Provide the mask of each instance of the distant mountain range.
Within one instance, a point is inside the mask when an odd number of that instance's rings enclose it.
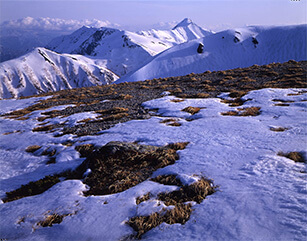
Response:
[[[85,25],[88,25],[98,27],[118,27],[118,25],[111,23],[107,21],[93,20],[71,20],[73,19],[66,20],[62,19],[45,17],[35,18],[30,17],[26,17],[21,19],[6,21],[0,24],[0,62],[2,62],[19,57],[31,51],[36,47],[41,47],[45,46],[53,39],[59,36],[71,34],[74,31]]]
[[[133,32],[104,27],[99,28],[91,27],[82,27],[71,34],[53,39],[45,48],[37,48],[25,55],[16,59],[0,63],[0,98],[6,98],[26,96],[49,91],[54,91],[69,88],[133,81],[172,76],[186,75],[192,72],[199,73],[209,70],[222,70],[240,67],[246,67],[256,64],[260,65],[275,62],[284,62],[291,59],[298,60],[306,60],[306,25],[275,27],[248,27],[228,30],[216,33],[202,29],[189,19],[185,19],[170,30],[153,30]],[[204,45],[201,54],[197,50],[200,44]]]
[[[120,76],[124,75],[140,66],[157,54],[175,45],[210,35],[213,33],[205,30],[195,24],[189,19],[185,19],[171,30],[154,30],[135,32],[126,31],[110,28],[97,28],[83,27],[70,35],[57,38],[50,42],[47,46],[47,48],[60,53],[80,54],[87,56],[93,56],[97,58],[105,60],[105,67],[111,70]]]

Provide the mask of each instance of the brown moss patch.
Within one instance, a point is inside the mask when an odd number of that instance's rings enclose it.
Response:
[[[181,110],[182,111],[187,112],[193,115],[197,113],[202,109],[198,107],[196,107],[189,106]]]
[[[285,157],[292,160],[296,162],[304,162],[306,163],[307,161],[304,156],[303,153],[299,152],[289,152],[287,153],[279,152],[278,155],[281,156]]]
[[[33,146],[28,146],[25,151],[31,153],[33,153],[41,148],[41,146],[37,145],[31,145]]]

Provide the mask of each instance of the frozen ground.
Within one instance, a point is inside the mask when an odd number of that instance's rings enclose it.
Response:
[[[70,135],[55,138],[53,133],[40,133],[31,131],[38,123],[35,118],[43,111],[36,111],[30,115],[30,119],[24,121],[0,118],[0,155],[0,197],[4,199],[6,191],[11,191],[30,181],[35,181],[47,175],[78,166],[84,160],[73,147],[87,142],[102,146],[110,141],[138,141],[143,144],[162,145],[173,142],[190,142],[186,149],[179,152],[180,158],[175,164],[156,171],[153,175],[168,174],[177,174],[184,180],[194,179],[195,175],[203,175],[214,180],[215,184],[220,186],[219,191],[209,196],[200,204],[195,204],[190,220],[184,225],[178,224],[173,225],[163,224],[145,234],[142,239],[149,240],[306,240],[307,214],[306,195],[306,165],[277,155],[278,152],[300,151],[306,155],[306,104],[307,94],[287,95],[291,93],[299,93],[300,89],[264,89],[251,92],[242,98],[250,99],[242,107],[254,106],[261,107],[261,115],[252,117],[224,116],[220,112],[237,109],[221,102],[221,98],[209,99],[189,99],[182,102],[171,102],[175,97],[169,96],[143,103],[147,108],[159,108],[158,115],[147,120],[136,120],[119,124],[97,136],[89,136],[77,137]],[[125,222],[134,215],[144,215],[162,209],[157,200],[151,199],[136,206],[136,198],[148,192],[155,193],[176,188],[148,181],[146,181],[121,193],[111,195],[86,197],[81,194],[87,187],[79,180],[69,180],[60,182],[42,194],[0,204],[0,238],[11,240],[119,240],[134,232]],[[46,165],[47,157],[39,156],[40,149],[33,154],[24,151],[30,145],[55,148],[57,151],[55,164]],[[0,100],[1,113],[26,106],[39,99],[34,98],[27,100]],[[37,225],[47,214],[55,212],[61,214],[70,214],[59,224],[44,228]],[[90,112],[60,118],[50,119],[51,123],[67,121],[73,126],[79,120],[95,116]],[[164,118],[177,118],[181,126],[170,126],[160,123]],[[186,106],[203,107],[199,113],[192,115],[182,111]],[[273,99],[287,100],[290,106],[275,106]],[[271,131],[270,127],[284,127],[288,129],[281,132]],[[78,140],[73,146],[62,145],[66,140]],[[227,99],[227,93],[220,96]],[[194,121],[186,121],[191,117]]]

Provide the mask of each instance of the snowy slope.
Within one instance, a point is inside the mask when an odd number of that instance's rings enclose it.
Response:
[[[141,142],[142,144],[163,145],[167,143],[189,141],[187,148],[179,152],[180,158],[176,163],[155,172],[154,176],[162,174],[177,174],[184,180],[194,180],[196,175],[203,175],[213,179],[215,184],[220,186],[220,190],[207,198],[199,204],[194,203],[191,219],[183,225],[178,224],[170,225],[164,223],[142,236],[146,240],[306,240],[306,163],[296,163],[288,158],[277,156],[277,152],[299,151],[306,152],[306,93],[300,94],[300,89],[263,89],[251,92],[243,99],[252,99],[242,106],[260,106],[262,113],[257,117],[221,116],[221,112],[236,109],[221,102],[220,98],[204,99],[187,99],[182,102],[171,102],[174,97],[169,96],[143,103],[148,108],[157,108],[162,116],[144,120],[137,120],[119,124],[97,136],[74,137],[70,135],[55,138],[52,133],[40,133],[31,131],[38,123],[36,119],[42,111],[34,111],[26,121],[0,118],[1,131],[0,140],[0,153],[2,157],[0,161],[0,195],[3,199],[5,192],[13,190],[30,181],[35,181],[49,174],[76,167],[83,160],[74,148],[79,142],[103,145],[111,141]],[[128,219],[136,215],[147,215],[164,206],[153,198],[136,206],[136,198],[149,192],[154,193],[169,190],[174,190],[174,186],[163,185],[147,180],[132,188],[120,193],[102,196],[85,196],[81,193],[87,188],[80,180],[66,180],[57,184],[42,194],[0,204],[0,231],[3,238],[9,240],[94,240],[123,240],[135,231],[125,223]],[[46,165],[45,157],[25,152],[25,148],[30,145],[39,145],[56,149],[56,164]],[[39,98],[21,100],[0,100],[0,109],[6,106],[5,111],[16,109],[34,104]],[[43,227],[35,224],[51,213],[68,214],[60,224],[55,224],[51,227]],[[51,123],[67,121],[71,123],[94,116],[90,111],[66,117],[50,119]],[[180,111],[187,106],[206,107],[196,114],[194,121],[185,121],[191,114]],[[162,124],[163,116],[176,118],[182,125],[178,127]],[[289,106],[275,106],[273,99],[289,99]],[[281,132],[271,131],[270,127],[286,127],[287,131]],[[77,141],[72,147],[63,145],[68,140]]]
[[[43,48],[36,48],[35,50],[17,59],[7,61],[0,64],[0,98],[7,98],[33,95],[40,93],[65,89],[69,89],[79,87],[108,84],[114,82],[118,77],[114,73],[100,65],[98,61],[92,60],[83,56],[59,54]]]
[[[284,62],[291,59],[299,61],[307,59],[306,52],[306,40],[307,36],[306,25],[298,25],[294,26],[268,27],[254,26],[223,31],[206,37],[175,46],[156,56],[142,67],[120,79],[117,83],[128,81],[135,81],[155,78],[185,75],[192,72],[197,73],[201,73],[210,70],[223,70],[240,67],[247,67],[256,64],[261,65],[276,62]],[[200,42],[204,45],[204,52],[200,54],[196,52]]]
[[[107,68],[119,75],[122,76],[151,59],[155,55],[177,44],[198,38],[206,36],[211,34],[211,32],[203,30],[190,20],[185,19],[172,30],[155,30],[136,32],[138,33],[111,28],[97,28],[83,27],[70,35],[57,38],[50,42],[46,47],[57,52],[64,53],[79,54],[93,56],[97,58],[105,60]]]

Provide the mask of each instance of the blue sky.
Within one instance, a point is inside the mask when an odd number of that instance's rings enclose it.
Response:
[[[287,0],[203,0],[196,1],[182,0],[155,1],[143,0],[134,1],[126,0],[80,0],[76,1],[70,0],[38,0],[34,1],[24,0],[0,0],[0,22],[17,19],[29,16],[34,18],[41,17],[46,17],[68,19],[92,19],[107,20],[113,23],[117,23],[124,27],[135,28],[146,28],[152,26],[156,23],[161,22],[179,21],[186,17],[190,18],[199,25],[206,28],[215,29],[221,29],[229,27],[238,27],[248,25],[274,25],[297,24],[306,23],[306,0],[295,1]]]

